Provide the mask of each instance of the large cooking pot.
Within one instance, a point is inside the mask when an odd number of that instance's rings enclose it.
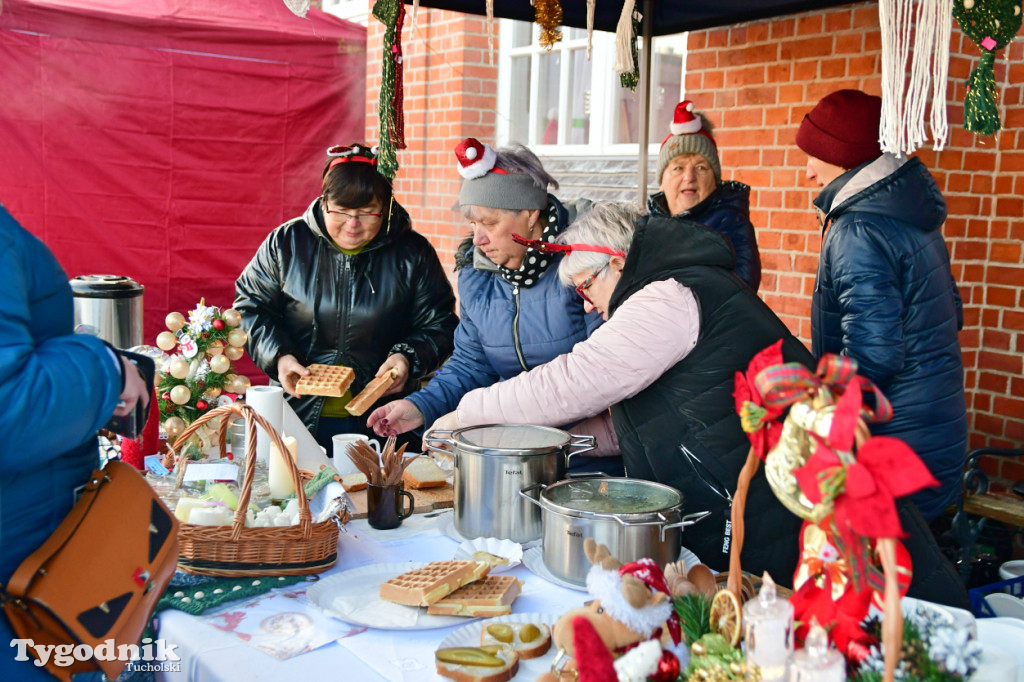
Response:
[[[543,558],[545,565],[554,576],[576,585],[584,585],[591,565],[584,552],[584,539],[589,538],[608,547],[612,555],[624,563],[648,557],[661,566],[677,560],[680,553],[682,527],[693,524],[709,515],[708,510],[683,516],[682,512],[684,500],[682,493],[667,485],[638,479],[601,477],[597,478],[563,480],[552,485],[536,484],[522,489],[520,496],[542,510],[543,526]],[[539,492],[536,498],[530,493]]]
[[[424,440],[431,451],[453,454],[454,460],[454,526],[459,533],[467,538],[494,537],[520,542],[526,542],[540,538],[542,531],[540,510],[520,497],[520,490],[535,484],[550,484],[565,478],[570,457],[595,449],[595,438],[591,436],[577,436],[555,428],[520,424],[470,426],[456,431],[432,430],[425,434]],[[444,444],[448,449],[437,447],[438,443]]]
[[[74,320],[76,331],[84,331],[95,335],[117,348],[126,349],[143,344],[143,286],[131,278],[114,275],[84,275],[70,279],[74,305]]]

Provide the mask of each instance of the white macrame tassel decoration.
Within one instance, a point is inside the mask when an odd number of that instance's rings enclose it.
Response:
[[[489,61],[490,65],[494,66],[494,40],[493,36],[494,20],[494,0],[486,0],[486,25],[485,30],[487,31],[488,41]]]
[[[630,73],[634,71],[634,65],[631,46],[633,33],[632,18],[634,12],[635,0],[625,0],[616,29],[616,56],[613,71],[619,74]]]
[[[417,22],[418,12],[420,4],[420,0],[413,0],[413,5],[410,28],[410,33],[415,33],[417,26]]]
[[[587,5],[587,60],[590,61],[592,52],[592,40],[595,14],[596,0],[587,0],[586,7]]]
[[[912,153],[927,141],[924,125],[926,107],[930,96],[932,100],[931,127],[935,150],[942,150],[948,134],[945,91],[948,68],[952,13],[952,0],[920,0],[915,13],[914,0],[880,0],[879,10],[882,44],[882,107],[879,140],[883,151],[897,155]],[[908,79],[906,71],[907,59],[912,54],[909,79],[904,97],[904,86]]]

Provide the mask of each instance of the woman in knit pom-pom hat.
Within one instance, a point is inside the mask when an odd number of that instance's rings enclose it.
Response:
[[[942,487],[923,490],[912,497],[926,518],[938,516],[956,497],[965,460],[967,429],[963,367],[958,336],[962,323],[962,305],[941,231],[947,206],[934,180],[920,159],[883,154],[879,145],[881,98],[855,90],[839,90],[823,98],[801,121],[795,143],[808,154],[807,179],[824,188],[814,201],[824,232],[812,306],[813,354],[840,353],[856,359],[860,372],[876,383],[893,404],[894,416],[890,422],[872,425],[872,434],[899,437],[915,450]]]
[[[648,199],[648,209],[651,214],[686,218],[706,225],[725,235],[732,245],[736,255],[735,273],[756,292],[761,278],[761,266],[754,228],[749,217],[749,203],[750,187],[737,181],[722,181],[720,163],[711,124],[703,114],[695,111],[692,101],[683,101],[676,106],[669,134],[663,141],[659,155],[657,172],[661,190]]]
[[[599,314],[586,313],[577,294],[560,283],[556,272],[562,256],[518,243],[512,236],[552,243],[590,202],[563,204],[546,190],[559,187],[530,149],[519,145],[496,149],[469,137],[455,148],[457,168],[463,179],[459,196],[459,208],[471,232],[456,254],[461,321],[455,335],[455,351],[450,360],[423,390],[375,410],[367,423],[381,436],[423,427],[447,428],[434,422],[452,411],[466,392],[511,378],[568,352],[602,322]],[[617,454],[617,446],[606,411],[598,419],[572,427],[574,433],[596,434],[602,454]],[[609,474],[622,467],[604,458],[599,468]],[[582,465],[586,458],[573,457],[574,464]]]

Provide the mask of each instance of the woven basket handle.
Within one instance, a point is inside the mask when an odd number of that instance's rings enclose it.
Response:
[[[183,443],[204,424],[214,418],[222,417],[218,434],[220,448],[223,453],[226,445],[227,417],[231,415],[242,416],[246,421],[246,446],[245,469],[238,505],[234,515],[231,540],[237,541],[243,529],[255,474],[256,458],[257,424],[261,427],[270,437],[287,463],[295,490],[299,508],[299,524],[304,539],[311,537],[312,525],[308,502],[295,460],[287,455],[288,451],[276,430],[249,405],[233,403],[209,411],[194,421],[175,441]],[[187,458],[181,465],[176,484],[179,488],[188,464]],[[171,455],[175,455],[173,445],[169,445]]]
[[[742,573],[740,557],[744,540],[745,525],[744,520],[745,505],[751,481],[758,470],[760,461],[752,446],[748,453],[747,459],[739,475],[736,489],[731,506],[731,524],[732,540],[730,545],[729,572],[727,588],[735,596],[739,603],[743,603],[742,588]]]

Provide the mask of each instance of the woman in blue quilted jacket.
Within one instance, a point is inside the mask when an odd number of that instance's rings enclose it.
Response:
[[[568,352],[602,322],[597,313],[586,314],[572,290],[561,285],[556,274],[561,255],[540,253],[514,241],[513,236],[551,241],[563,232],[585,205],[564,205],[546,190],[559,187],[530,150],[519,145],[496,150],[470,137],[455,148],[459,171],[463,178],[458,205],[472,232],[459,248],[456,258],[461,319],[455,333],[455,349],[452,357],[424,389],[374,410],[367,422],[381,436],[432,425],[436,419],[454,410],[465,393],[518,375]],[[596,434],[603,455],[618,452],[613,430],[606,414],[573,432]]]
[[[99,463],[96,433],[113,415],[128,415],[139,399],[148,404],[149,390],[133,366],[97,337],[73,334],[73,299],[66,275],[47,246],[28,232],[0,205],[0,268],[5,286],[0,287],[0,431],[4,435],[0,453],[0,585],[5,585],[20,563],[43,544],[74,505],[74,489],[84,484]],[[53,680],[51,674],[31,660],[17,660],[18,649],[8,646],[15,637],[7,617],[0,610],[0,680]]]
[[[824,232],[812,304],[813,354],[841,353],[857,360],[860,373],[874,381],[892,402],[895,417],[888,423],[873,425],[872,434],[899,437],[915,450],[941,485],[918,493],[912,498],[926,519],[934,518],[956,499],[966,456],[967,426],[963,366],[958,334],[963,322],[962,305],[941,231],[947,213],[944,198],[921,160],[882,154],[878,141],[881,99],[855,90],[841,90],[824,97],[802,121],[795,142],[808,155],[807,178],[824,188],[814,201]]]

